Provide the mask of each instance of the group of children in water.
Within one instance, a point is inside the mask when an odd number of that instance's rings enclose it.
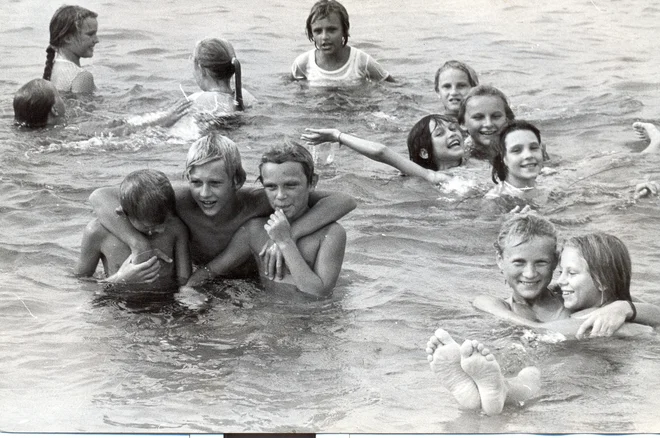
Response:
[[[267,288],[288,287],[316,297],[329,295],[336,283],[344,257],[346,233],[336,221],[355,208],[355,201],[348,195],[315,191],[314,159],[305,146],[292,142],[272,147],[261,156],[258,178],[264,189],[243,188],[246,176],[236,144],[215,131],[196,140],[189,149],[185,167],[186,186],[172,186],[162,171],[138,170],[127,176],[118,188],[98,188],[89,198],[97,216],[84,230],[77,275],[92,276],[102,260],[107,281],[163,290],[173,283],[180,285],[176,296],[189,307],[204,304],[206,297],[193,288],[215,277],[239,275],[256,267]],[[497,263],[513,293],[508,301],[484,295],[474,300],[474,306],[514,323],[580,337],[588,331],[593,336],[645,332],[643,326],[660,325],[660,307],[633,301],[630,295],[631,260],[625,245],[615,236],[599,233],[568,239],[559,255],[555,226],[536,214],[515,214],[504,223],[496,243]],[[334,141],[374,160],[388,164],[405,174],[442,185],[456,176],[451,170],[466,165],[470,159],[491,161],[491,178],[496,185],[485,198],[511,197],[531,201],[538,197],[536,182],[547,156],[539,129],[529,121],[517,120],[504,94],[495,87],[480,84],[475,70],[460,61],[447,61],[436,73],[435,86],[443,111],[423,117],[411,129],[407,140],[408,160],[386,146],[334,129],[308,129],[300,136],[309,146]],[[14,97],[15,122],[31,128],[64,123],[66,110],[59,93],[89,93],[95,90],[93,76],[80,66],[80,59],[91,57],[98,42],[96,13],[78,6],[62,6],[52,17],[44,78],[28,82]],[[428,359],[434,372],[462,406],[497,415],[507,401],[519,402],[534,396],[539,390],[539,371],[528,367],[511,379],[505,379],[494,356],[481,343],[468,339],[460,346],[446,331],[439,328],[427,343]],[[336,0],[320,0],[313,6],[306,23],[307,36],[316,48],[297,57],[291,68],[292,78],[316,85],[353,85],[366,81],[395,81],[390,74],[369,55],[348,45],[349,21],[347,10]],[[191,111],[230,115],[243,110],[254,98],[242,89],[240,64],[230,43],[212,37],[199,42],[193,52],[195,80],[202,91],[186,96],[186,103],[148,120],[168,127]],[[660,131],[650,123],[635,123],[635,131],[650,142],[644,153],[660,152]],[[638,196],[658,194],[658,184],[651,182],[636,186]],[[550,285],[556,265],[562,272],[556,284]]]

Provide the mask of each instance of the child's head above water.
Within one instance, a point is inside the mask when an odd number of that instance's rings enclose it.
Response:
[[[456,122],[452,117],[437,114],[433,114],[424,117],[417,122],[410,130],[407,140],[410,160],[427,169],[435,170],[439,170],[443,163],[451,162],[455,162],[460,165],[464,153],[462,137],[459,131]]]
[[[573,310],[580,310],[590,307],[598,307],[617,300],[631,300],[630,290],[631,272],[631,260],[628,250],[623,242],[615,236],[603,233],[594,233],[568,239],[564,244],[560,264],[562,272],[558,282],[564,292],[565,306]]]
[[[126,176],[120,185],[120,203],[121,209],[138,231],[151,235],[157,226],[161,225],[171,216],[176,215],[176,204],[174,191],[166,175],[159,171],[147,169],[132,172]]]
[[[499,139],[493,146],[494,154],[491,159],[492,171],[492,180],[496,184],[500,181],[506,181],[517,187],[533,186],[535,181],[543,166],[544,152],[539,129],[531,123],[524,120],[513,120],[506,124],[500,133]]]
[[[553,272],[558,260],[557,249],[557,233],[554,226],[547,220],[534,214],[517,214],[503,224],[495,244],[498,265],[502,271],[506,283],[512,288],[513,298],[515,302],[526,301],[530,303],[543,295],[552,279]]]
[[[458,116],[459,123],[466,128],[474,144],[476,151],[475,156],[479,158],[489,158],[493,155],[490,146],[497,141],[497,138],[501,130],[507,122],[515,119],[515,115],[510,107],[506,97],[499,89],[486,85],[478,85],[471,90],[463,100],[460,105]]]
[[[73,39],[76,38],[83,28],[86,20],[93,19],[95,24],[97,14],[83,7],[72,5],[65,5],[56,10],[50,22],[50,38],[49,45],[47,49],[47,58],[43,78],[47,80],[50,80],[53,65],[53,61],[56,51],[74,42]],[[90,53],[79,53],[78,57],[88,57],[93,55]]]
[[[196,140],[189,149],[186,162],[184,174],[186,178],[190,179],[190,174],[194,167],[203,165],[209,162],[223,160],[227,177],[232,180],[234,187],[239,188],[243,185],[246,179],[246,173],[242,166],[240,153],[235,143],[227,137],[223,136],[216,132],[214,132]]]
[[[262,155],[259,166],[260,174],[259,180],[263,182],[261,172],[264,164],[268,163],[281,164],[287,162],[291,162],[300,163],[308,185],[314,185],[317,177],[314,172],[314,159],[310,152],[303,146],[296,142],[287,140],[281,145],[274,146],[269,149]]]
[[[502,255],[506,248],[514,247],[527,242],[535,238],[549,238],[554,244],[553,254],[556,259],[558,255],[556,249],[558,236],[554,225],[546,219],[533,213],[527,214],[516,214],[502,224],[497,240],[494,245],[498,254]]]
[[[313,5],[306,21],[306,32],[309,40],[316,43],[314,38],[314,34],[312,30],[312,26],[315,21],[326,18],[333,14],[337,14],[342,27],[342,46],[346,46],[348,39],[350,26],[348,12],[342,4],[335,0],[321,0]]]
[[[263,185],[267,197],[272,208],[283,212],[289,221],[297,219],[309,209],[309,195],[316,185],[317,177],[314,173],[314,161],[310,152],[300,144],[287,140],[283,145],[274,146],[264,153],[259,164],[259,179]]]
[[[451,60],[444,63],[437,71],[435,75],[435,90],[440,98],[447,113],[457,116],[460,109],[460,104],[470,90],[479,84],[478,78],[476,72],[469,66],[461,61]]]
[[[237,60],[233,46],[228,41],[216,38],[208,38],[198,42],[193,53],[193,59],[195,66],[203,69],[211,76],[216,79],[223,80],[231,78],[236,73],[236,64]]]
[[[65,122],[65,106],[63,101],[54,85],[49,81],[42,79],[34,79],[25,84],[18,90],[14,96],[13,103],[15,122],[18,125],[30,128],[37,128],[49,125],[61,123]]]

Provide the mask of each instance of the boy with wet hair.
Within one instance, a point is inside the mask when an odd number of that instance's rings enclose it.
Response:
[[[123,217],[151,243],[152,250],[133,256],[129,247],[102,225],[98,219],[92,220],[84,230],[79,262],[76,268],[76,275],[90,277],[95,273],[99,260],[103,263],[107,282],[129,284],[149,284],[150,289],[170,289],[185,283],[192,271],[188,246],[188,232],[186,227],[176,215],[176,204],[174,191],[167,177],[159,171],[145,169],[132,172],[122,182],[119,188],[120,206],[114,213]],[[149,269],[142,270],[134,268],[139,263],[149,264]],[[156,263],[157,255],[168,263]]]
[[[43,79],[35,79],[26,83],[15,93],[13,101],[15,124],[28,128],[38,128],[50,125],[60,124],[65,122],[65,105],[56,88],[51,82]]]
[[[251,257],[259,264],[263,284],[268,288],[283,287],[277,283],[286,284],[306,294],[318,297],[329,295],[334,287],[340,272],[343,261],[346,239],[346,232],[336,221],[323,226],[316,231],[296,241],[292,238],[291,225],[309,210],[309,197],[315,188],[317,177],[314,173],[313,159],[309,151],[297,143],[287,142],[282,146],[271,147],[262,157],[259,167],[260,173],[259,177],[271,206],[276,211],[267,218],[256,218],[249,221],[236,232],[224,251],[193,274],[188,282],[187,286],[195,286],[218,275],[223,274]],[[259,254],[264,244],[270,240],[274,242],[282,253],[288,270],[281,280],[267,278],[262,274],[266,272]]]
[[[242,167],[240,153],[234,142],[218,133],[212,133],[197,140],[189,149],[184,174],[188,182],[187,187],[175,187],[177,214],[190,230],[190,244],[192,260],[196,264],[206,264],[225,250],[235,232],[247,221],[257,217],[268,217],[273,211],[264,189],[243,187],[247,175]],[[355,208],[356,204],[353,198],[345,194],[324,192],[310,192],[308,210],[292,225],[291,234],[295,241],[314,233],[337,220]],[[101,188],[92,193],[90,200],[101,223],[130,247],[133,255],[151,249],[150,244],[125,218],[116,215],[110,207],[119,201],[117,188]],[[277,245],[267,239],[260,252],[262,272],[271,279],[282,276],[282,255]],[[227,276],[244,276],[243,272],[226,272]]]

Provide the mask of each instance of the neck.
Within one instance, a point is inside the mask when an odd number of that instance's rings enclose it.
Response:
[[[530,181],[528,180],[519,180],[515,178],[508,178],[504,181],[508,184],[516,188],[524,191],[525,190],[531,190],[535,188],[536,186],[536,181],[535,179]]]
[[[436,163],[436,164],[438,168],[437,170],[445,170],[456,167],[460,166],[462,162],[462,158],[461,160],[460,158],[452,161],[441,161]]]
[[[222,80],[215,80],[209,78],[202,83],[200,87],[203,91],[208,92],[213,92],[229,94],[233,94],[233,91],[231,87],[229,78]]]
[[[65,59],[75,64],[80,67],[80,56],[77,55],[67,48],[63,47],[58,49],[58,54]]]

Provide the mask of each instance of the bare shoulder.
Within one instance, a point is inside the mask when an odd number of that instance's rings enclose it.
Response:
[[[77,74],[72,83],[71,88],[72,92],[77,93],[90,93],[95,90],[95,86],[93,76],[89,71],[83,70]]]
[[[181,237],[187,237],[189,232],[188,228],[185,224],[179,217],[174,216],[167,220],[167,228],[174,234]]]
[[[510,311],[512,310],[508,302],[500,298],[489,295],[483,294],[478,296],[473,300],[472,305],[476,308],[481,310],[488,311],[493,308],[500,308],[505,309]]]
[[[85,228],[84,231],[85,236],[92,239],[96,239],[100,240],[105,238],[112,233],[105,228],[97,218],[90,221]]]

